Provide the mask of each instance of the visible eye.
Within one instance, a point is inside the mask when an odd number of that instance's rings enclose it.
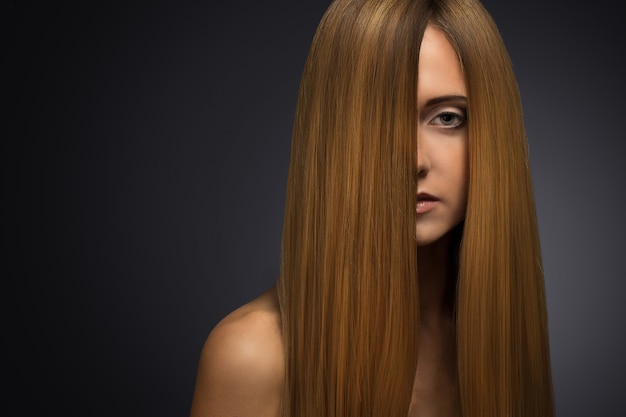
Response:
[[[453,112],[449,111],[445,111],[438,114],[431,120],[430,124],[440,126],[447,128],[456,128],[462,126],[466,121],[466,115]]]

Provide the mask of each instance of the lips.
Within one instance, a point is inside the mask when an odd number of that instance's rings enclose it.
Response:
[[[428,212],[435,208],[439,202],[438,198],[427,193],[420,193],[417,195],[416,212],[418,214],[423,214]]]

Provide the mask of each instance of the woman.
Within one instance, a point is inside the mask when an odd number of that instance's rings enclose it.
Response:
[[[330,5],[316,32],[302,77],[294,125],[282,249],[281,273],[275,288],[227,316],[210,334],[201,356],[191,416],[295,416],[552,416],[553,406],[542,267],[520,99],[511,64],[495,24],[477,0],[336,0]]]

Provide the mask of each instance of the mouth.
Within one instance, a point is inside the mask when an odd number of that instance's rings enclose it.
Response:
[[[420,193],[417,195],[416,210],[416,214],[423,214],[430,211],[435,208],[440,199],[427,193]]]

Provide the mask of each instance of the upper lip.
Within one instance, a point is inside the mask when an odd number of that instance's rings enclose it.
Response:
[[[417,201],[437,201],[440,200],[436,197],[428,193],[421,192],[417,194]]]

